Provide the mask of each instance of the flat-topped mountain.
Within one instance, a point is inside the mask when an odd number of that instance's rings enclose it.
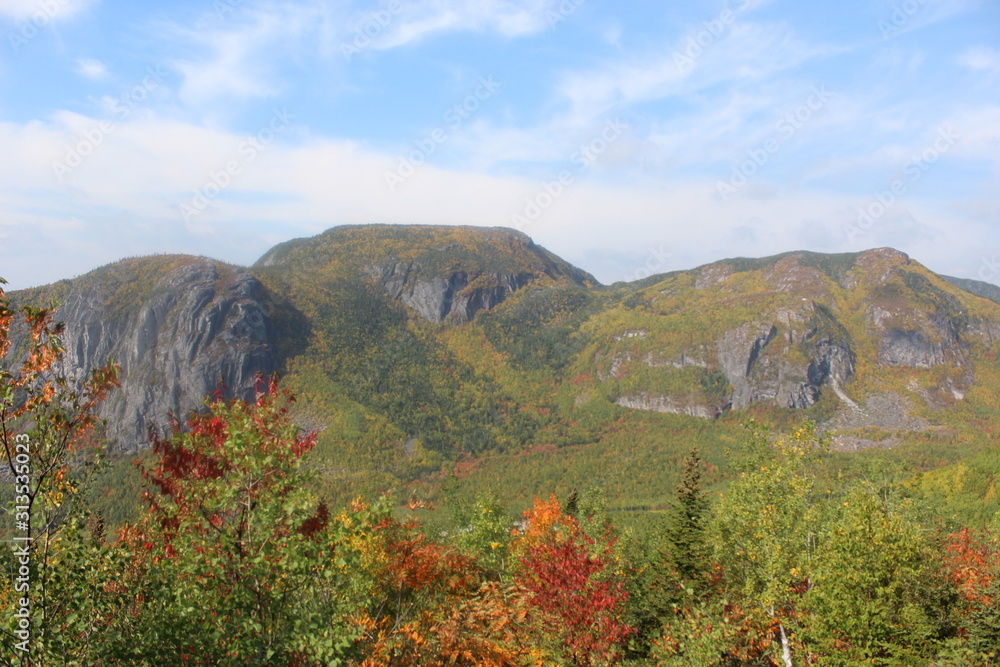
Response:
[[[253,265],[252,271],[283,281],[293,289],[301,284],[356,280],[365,275],[389,296],[402,302],[426,321],[460,323],[470,321],[479,310],[488,310],[530,283],[543,284],[566,282],[587,286],[597,286],[593,277],[536,245],[525,234],[505,228],[373,225],[356,227],[337,227],[315,237],[282,243],[270,250]]]

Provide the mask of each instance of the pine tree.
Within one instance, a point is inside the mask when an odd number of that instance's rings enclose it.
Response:
[[[665,622],[677,618],[680,611],[696,601],[691,593],[705,594],[708,582],[709,556],[706,535],[709,502],[701,489],[701,458],[694,448],[686,459],[681,481],[666,516],[666,520],[659,524],[641,547],[643,566],[631,583],[633,616],[631,622],[638,630],[632,641],[631,657],[646,657],[654,641],[663,631]]]
[[[672,553],[675,567],[682,580],[693,583],[700,582],[709,567],[709,551],[706,539],[709,501],[701,486],[701,476],[702,462],[697,449],[692,449],[686,460],[681,482],[676,488],[675,501],[668,513],[666,539]]]
[[[987,665],[993,665],[1000,657],[1000,564],[998,564],[996,573],[982,593],[982,603],[972,613],[968,627],[968,650],[976,659]]]

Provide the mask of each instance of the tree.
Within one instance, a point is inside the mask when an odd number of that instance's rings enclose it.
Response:
[[[945,557],[945,563],[952,582],[960,598],[959,615],[960,635],[965,639],[959,651],[972,665],[993,665],[1000,656],[1000,542],[986,530],[977,535],[967,527],[949,536]]]
[[[99,458],[99,438],[95,433],[98,405],[118,383],[119,366],[110,362],[84,378],[73,377],[62,370],[64,324],[55,322],[53,309],[25,305],[15,309],[6,293],[0,287],[0,449],[8,470],[13,474],[13,536],[16,557],[8,561],[11,586],[4,595],[13,606],[6,616],[2,635],[3,657],[8,663],[43,664],[51,659],[62,661],[64,653],[53,654],[48,647],[59,644],[52,631],[63,624],[62,614],[74,614],[58,603],[62,590],[53,590],[53,556],[61,526],[82,510],[78,501],[81,480]]]
[[[676,490],[675,500],[668,512],[666,538],[677,573],[686,582],[693,585],[703,584],[705,576],[710,570],[710,552],[707,542],[708,512],[710,504],[701,487],[701,475],[702,463],[697,449],[692,449],[685,461],[685,465],[681,481]]]
[[[632,642],[632,650],[641,656],[648,652],[653,639],[662,633],[664,623],[701,602],[713,572],[707,538],[710,503],[701,488],[701,460],[697,449],[692,449],[685,461],[681,482],[677,485],[674,498],[667,512],[665,521],[657,526],[642,546],[641,566],[636,576],[629,581],[637,633]]]
[[[352,551],[338,535],[343,522],[332,522],[328,510],[310,490],[308,476],[302,471],[302,457],[316,443],[314,434],[302,435],[288,414],[289,394],[278,391],[275,379],[259,382],[255,402],[212,400],[205,414],[192,414],[183,432],[178,425],[170,439],[154,438],[155,465],[142,471],[151,488],[145,495],[149,510],[138,527],[144,600],[139,621],[131,629],[135,639],[130,653],[120,657],[125,661],[152,664],[185,660],[200,664],[338,664],[360,633],[350,620],[364,600],[351,575]]]
[[[912,504],[867,483],[858,483],[851,488],[839,505],[838,515],[823,529],[811,566],[811,588],[805,596],[804,607],[809,612],[810,624],[806,634],[815,650],[829,658],[821,664],[868,665],[924,664],[934,654],[943,633],[938,621],[942,616],[939,594],[945,584],[936,558],[921,526],[915,519]]]
[[[484,492],[477,495],[473,503],[460,506],[456,512],[455,521],[458,526],[455,540],[459,548],[465,553],[475,558],[491,578],[498,580],[509,580],[510,559],[509,554],[509,544],[511,540],[511,519],[500,502],[497,494]]]
[[[747,617],[779,645],[780,659],[787,667],[793,666],[794,629],[798,623],[797,605],[808,585],[807,564],[815,545],[816,518],[813,511],[812,480],[804,463],[825,448],[825,442],[817,436],[810,422],[787,436],[772,441],[769,432],[754,422],[748,422],[750,433],[744,447],[744,456],[733,463],[740,473],[718,504],[713,515],[711,531],[714,536],[716,558],[723,568],[729,586]]]
[[[515,575],[515,582],[523,589],[529,609],[529,618],[534,624],[542,644],[563,663],[585,667],[612,663],[619,657],[622,644],[635,630],[624,621],[625,604],[628,598],[623,575],[613,569],[615,538],[609,533],[593,538],[581,530],[576,520],[562,513],[554,494],[547,503],[536,499],[534,508],[524,513],[525,528],[515,544],[515,552],[521,554],[521,567]]]
[[[363,667],[399,665],[481,665],[503,667],[521,664],[528,651],[522,626],[526,612],[514,588],[489,579],[489,574],[478,566],[476,560],[428,538],[414,522],[401,522],[393,518],[389,504],[382,502],[373,509],[362,503],[356,503],[354,514],[361,517],[354,540],[362,559],[355,574],[371,582],[366,608],[357,615],[357,623],[362,634],[357,644]]]

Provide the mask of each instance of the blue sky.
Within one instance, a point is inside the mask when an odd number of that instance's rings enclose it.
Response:
[[[14,289],[69,278],[126,256],[182,251],[249,265],[274,243],[344,223],[429,223],[513,226],[607,283],[738,256],[762,256],[799,248],[830,253],[894,246],[938,272],[1000,282],[1000,2],[964,0],[846,0],[836,3],[747,0],[670,3],[582,0],[394,0],[379,2],[0,0],[0,273]]]

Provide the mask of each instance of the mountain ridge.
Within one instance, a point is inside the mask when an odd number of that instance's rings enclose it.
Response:
[[[610,468],[636,478],[622,483],[619,498],[635,503],[644,491],[626,491],[630,484],[668,484],[676,471],[657,459],[653,471],[634,468],[673,432],[696,430],[716,464],[739,422],[749,414],[781,423],[808,417],[822,423],[842,451],[892,450],[920,461],[931,450],[951,461],[988,446],[990,428],[971,428],[974,419],[991,425],[1000,407],[989,387],[1000,386],[994,341],[1000,338],[1000,307],[890,248],[832,255],[799,251],[763,258],[733,258],[628,283],[605,285],[513,230],[498,228],[384,225],[335,227],[317,236],[280,243],[247,268],[203,258],[169,255],[124,260],[68,281],[11,293],[16,301],[64,301],[58,317],[67,320],[67,363],[79,374],[110,355],[124,363],[124,388],[103,408],[120,451],[143,449],[148,427],[166,428],[166,414],[184,415],[222,383],[236,396],[252,395],[256,373],[279,372],[300,399],[295,412],[302,425],[321,430],[317,454],[331,494],[368,489],[439,488],[440,475],[467,460],[467,485],[484,485],[497,467],[515,469],[535,460],[543,471],[582,473],[593,457],[618,456]],[[637,459],[620,458],[636,446]]]

